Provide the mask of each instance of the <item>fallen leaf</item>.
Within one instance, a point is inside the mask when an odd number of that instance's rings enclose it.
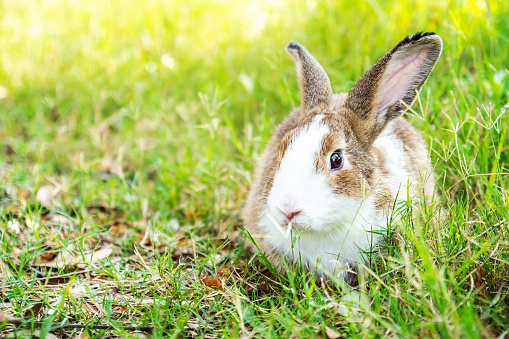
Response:
[[[325,332],[327,336],[327,338],[332,339],[336,339],[342,337],[339,334],[329,327],[327,325],[325,328]]]
[[[264,281],[260,281],[262,282],[258,283],[257,288],[259,291],[268,292],[270,291],[269,285]]]
[[[64,250],[56,255],[52,260],[44,262],[45,254],[41,254],[33,260],[32,265],[40,266],[53,267],[62,267],[67,266],[76,265],[80,268],[86,268],[88,264],[97,262],[104,259],[108,257],[112,254],[113,250],[111,247],[104,247],[100,249],[95,251],[91,250],[84,252],[83,256],[80,252],[75,255],[68,250]]]
[[[47,285],[56,285],[63,284],[67,283],[70,279],[70,277],[68,276],[63,276],[65,277],[59,276],[58,275],[54,277],[50,277],[50,278],[45,280],[44,284]]]
[[[7,212],[10,213],[14,215],[19,215],[21,213],[22,209],[20,205],[15,205],[7,208]]]
[[[192,245],[189,239],[188,239],[182,238],[184,239],[179,239],[176,244],[175,246],[178,247],[188,247],[192,246]]]
[[[6,227],[9,232],[13,234],[18,234],[21,230],[21,224],[17,219],[13,219],[8,221]]]
[[[213,287],[217,288],[222,289],[222,284],[221,280],[213,276],[208,276],[210,277],[206,277],[202,278],[202,282],[208,287]]]
[[[113,224],[112,224],[109,229],[111,234],[121,234],[125,233],[129,230],[129,226],[126,224],[121,222],[117,222]]]
[[[5,143],[3,148],[3,152],[7,155],[11,155],[16,153],[14,149],[10,144],[6,143]],[[0,90],[0,98],[1,96],[1,88]]]
[[[175,260],[179,260],[182,258],[192,260],[194,256],[193,254],[192,247],[192,242],[187,239],[181,239],[176,242],[174,250],[172,252],[172,259]]]
[[[190,209],[186,208],[185,209],[186,218],[191,221],[193,221],[195,219],[195,215],[194,214]]]
[[[0,323],[2,323],[8,321],[12,321],[23,320],[23,318],[19,318],[13,317],[10,315],[6,313],[1,310],[0,311]]]
[[[11,320],[12,318],[7,314],[1,310],[0,311],[0,323],[1,323]]]
[[[173,230],[178,230],[180,227],[179,221],[177,219],[173,218],[168,221],[170,222],[164,224],[164,228],[166,229]]]
[[[34,261],[39,263],[39,265],[43,264],[47,264],[53,262],[58,255],[58,253],[56,252],[46,252],[37,256]]]
[[[82,332],[72,337],[72,339],[89,339],[89,338],[85,331],[83,329]]]
[[[60,188],[56,187],[52,185],[45,185],[47,186],[42,186],[37,192],[36,196],[36,200],[44,207],[48,209],[52,207],[57,203],[58,197],[61,191]]]
[[[265,292],[269,292],[270,290],[269,286],[265,281],[261,281],[257,283],[253,282],[249,284],[245,287],[247,288],[245,289],[247,293],[253,293],[254,291]]]
[[[245,276],[251,269],[250,265],[243,263],[242,263],[238,266],[234,266],[233,269],[235,272],[243,276]]]
[[[25,188],[20,188],[18,192],[18,196],[23,199],[26,200],[30,197],[31,193],[31,191],[29,189]]]
[[[79,284],[70,289],[70,292],[74,298],[79,298],[88,293],[87,292],[86,284],[84,283],[81,284]]]
[[[90,279],[90,281],[99,280],[108,280],[108,276],[106,275],[99,275],[95,276],[92,276]]]
[[[31,218],[34,216],[26,216],[25,219],[25,223],[27,227],[33,230],[35,230],[37,229],[39,225],[39,221]]]
[[[37,302],[30,307],[24,311],[23,316],[26,317],[35,317],[39,314],[41,309],[44,304],[43,302]]]
[[[150,235],[150,231],[148,226],[143,233],[140,233],[139,237],[140,245],[145,246],[152,246],[153,243],[151,238]]]
[[[112,304],[115,308],[116,309],[122,312],[128,313],[133,310],[132,309],[119,304],[113,303]]]
[[[344,303],[340,303],[336,308],[336,312],[340,315],[345,316],[343,317],[348,317],[349,315],[349,309]]]
[[[50,213],[47,220],[51,223],[55,224],[56,225],[63,225],[68,226],[73,224],[73,220],[68,217],[61,214],[55,213]]]

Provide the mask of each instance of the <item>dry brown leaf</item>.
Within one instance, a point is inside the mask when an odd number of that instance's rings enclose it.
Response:
[[[270,291],[270,288],[266,281],[260,281],[256,282],[252,280],[251,280],[249,284],[247,285],[245,289],[247,293],[252,293],[256,291],[259,292],[266,292],[266,293]]]
[[[183,239],[178,240],[176,244],[175,243],[175,247],[176,247],[182,248],[187,247],[185,248],[193,246],[192,245],[191,241],[188,239],[183,238]]]
[[[222,284],[221,280],[213,276],[208,276],[210,277],[206,277],[202,278],[202,282],[208,287],[213,287],[217,288],[222,289]]]
[[[233,266],[232,269],[234,271],[238,274],[245,276],[251,269],[250,265],[243,263],[241,263],[241,264],[237,266]]]
[[[195,220],[195,216],[193,212],[189,209],[187,208],[183,209],[185,210],[186,217],[188,220],[193,221]]]
[[[95,280],[108,280],[108,276],[106,275],[96,275],[98,276],[93,276],[90,278],[90,282],[94,281]]]
[[[23,199],[26,200],[30,197],[31,193],[31,191],[29,189],[25,188],[20,188],[18,192],[18,196]]]
[[[245,263],[241,263],[240,266],[242,269],[246,270],[250,270],[251,268],[251,266],[250,265]]]
[[[110,233],[113,234],[121,234],[125,233],[129,230],[130,226],[126,224],[121,222],[116,222],[110,226]]]
[[[77,334],[72,337],[72,339],[89,339],[89,338],[85,331],[83,329],[82,332]]]
[[[192,260],[194,256],[192,248],[192,242],[188,239],[183,238],[177,241],[171,255],[173,260],[179,260],[184,259],[184,262]]]
[[[18,320],[22,320],[22,318],[17,318],[10,315],[6,313],[1,310],[0,311],[0,323],[2,323],[8,321]]]
[[[13,318],[1,310],[0,311],[0,323],[2,323],[8,321],[12,319]]]
[[[142,234],[141,232],[138,238],[140,242],[140,245],[145,246],[152,246],[153,243],[151,238],[150,235],[149,229],[148,226]]]
[[[340,334],[339,334],[332,329],[330,327],[326,326],[325,331],[327,338],[332,339],[336,339],[341,337]]]
[[[180,260],[181,258],[185,260],[187,258],[189,258],[191,261],[194,257],[192,249],[188,248],[179,248],[181,249],[177,249],[172,252],[172,259],[175,260]]]
[[[262,281],[258,283],[257,288],[259,291],[268,292],[270,291],[269,285],[264,281]]]
[[[75,255],[68,250],[65,250],[61,252],[55,257],[50,261],[44,262],[44,260],[41,261],[41,256],[45,255],[43,254],[35,258],[31,265],[51,267],[61,267],[73,265],[76,265],[80,268],[86,268],[88,264],[97,262],[104,259],[108,257],[112,254],[113,250],[111,247],[107,246],[95,251],[91,250],[87,251],[83,255],[79,252]]]
[[[56,275],[58,276],[47,278],[44,283],[46,285],[56,285],[68,283],[71,278],[68,276],[63,276],[65,277],[60,276]]]
[[[37,302],[30,307],[24,311],[24,317],[33,317],[37,316],[40,312],[44,304],[43,302]]]
[[[46,264],[50,263],[54,261],[58,254],[57,252],[46,252],[37,256],[33,261],[38,263],[38,265],[44,266],[44,264]]]
[[[133,310],[130,308],[128,308],[122,305],[114,303],[111,304],[115,307],[113,308],[117,309],[119,311],[123,312],[128,313]]]
[[[8,212],[14,215],[19,215],[22,211],[22,209],[20,205],[15,205],[7,208],[7,212]]]

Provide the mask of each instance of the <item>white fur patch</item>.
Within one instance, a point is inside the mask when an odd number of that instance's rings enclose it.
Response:
[[[387,192],[392,196],[397,197],[397,200],[407,200],[407,189],[410,182],[410,175],[406,168],[408,160],[405,154],[403,141],[395,136],[390,125],[377,137],[374,143],[374,147],[381,151],[385,159],[384,166],[389,171],[389,177],[383,177],[384,182],[388,183],[391,191]]]

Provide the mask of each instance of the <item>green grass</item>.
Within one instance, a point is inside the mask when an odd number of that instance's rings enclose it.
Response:
[[[509,113],[509,10],[504,1],[411,1],[407,2],[221,1],[0,1],[0,214],[0,310],[12,316],[43,322],[43,328],[0,325],[0,336],[30,337],[36,330],[42,338],[48,331],[61,338],[80,334],[82,330],[52,329],[52,322],[111,325],[116,329],[87,331],[89,338],[138,336],[137,332],[122,330],[121,326],[154,326],[153,337],[327,337],[332,330],[344,337],[497,337],[509,329],[509,233],[507,223],[485,233],[491,226],[509,217]],[[407,118],[422,131],[430,148],[438,184],[442,216],[435,216],[431,205],[413,213],[411,205],[398,208],[402,217],[387,240],[386,253],[369,267],[359,290],[361,300],[357,314],[347,319],[338,312],[343,291],[339,281],[324,286],[313,276],[291,267],[285,276],[274,271],[261,256],[245,251],[240,212],[253,176],[255,162],[276,125],[300,102],[294,64],[283,48],[293,39],[305,45],[328,71],[335,92],[348,91],[358,78],[384,53],[405,36],[419,31],[436,31],[444,39],[444,53]],[[60,252],[68,254],[66,263],[51,268],[37,263],[53,261]],[[113,249],[106,258],[90,258],[89,250]],[[50,205],[44,206],[42,193],[48,186],[60,193],[45,195]],[[76,270],[82,273],[47,280]],[[207,286],[221,280],[221,289]],[[69,261],[69,251],[79,258]]]

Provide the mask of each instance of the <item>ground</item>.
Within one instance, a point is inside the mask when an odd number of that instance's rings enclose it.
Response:
[[[114,1],[19,1],[0,1],[0,275],[0,321],[0,336],[85,338],[120,337],[363,337],[495,337],[507,335],[509,319],[509,203],[508,190],[509,166],[508,110],[509,72],[509,10],[503,1],[326,2],[306,1]],[[358,291],[361,301],[346,317],[342,299],[347,292],[338,280],[325,283],[295,267],[281,275],[259,255],[247,251],[240,213],[253,177],[255,163],[274,128],[300,102],[295,66],[283,48],[294,39],[307,47],[327,70],[335,93],[347,91],[372,64],[403,37],[419,31],[436,31],[444,41],[443,55],[406,118],[422,132],[430,148],[440,196],[417,212],[411,204],[396,206],[395,215],[401,215],[380,256],[366,267]],[[61,327],[61,323],[87,325],[88,329]],[[150,332],[136,331],[129,327],[150,326]],[[112,326],[106,329],[90,329],[94,325]]]

